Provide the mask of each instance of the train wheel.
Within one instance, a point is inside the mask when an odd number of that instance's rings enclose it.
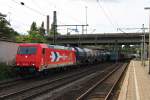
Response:
[[[46,76],[48,75],[48,70],[46,69],[45,68],[42,72],[43,75]]]

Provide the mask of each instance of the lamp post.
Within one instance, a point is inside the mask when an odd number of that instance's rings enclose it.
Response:
[[[150,7],[146,7],[143,9],[148,10],[149,10],[149,48],[148,52],[149,50],[148,54],[149,58],[148,56],[149,62],[149,75],[150,73]]]
[[[145,66],[146,55],[146,51],[145,40],[145,29],[144,24],[142,24],[143,34],[143,66]]]
[[[86,21],[86,26],[87,24],[87,8],[89,7],[85,6],[85,11],[86,19],[85,17]],[[87,25],[86,27],[86,35],[87,33]]]
[[[142,40],[141,41],[141,64],[143,67],[144,63],[144,35],[141,35]]]

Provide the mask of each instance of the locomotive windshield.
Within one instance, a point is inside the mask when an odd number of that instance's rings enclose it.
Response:
[[[36,47],[19,47],[18,52],[18,54],[35,54],[37,49]]]

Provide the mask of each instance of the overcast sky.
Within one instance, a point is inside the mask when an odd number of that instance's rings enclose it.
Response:
[[[30,28],[31,22],[36,21],[39,27],[43,20],[46,24],[46,14],[50,15],[50,23],[52,23],[53,13],[54,10],[57,11],[57,18],[58,24],[86,24],[86,5],[87,7],[87,23],[89,24],[87,33],[105,33],[110,32],[108,33],[116,32],[120,32],[122,31],[117,31],[117,28],[141,28],[143,23],[147,28],[148,26],[148,11],[144,10],[144,7],[150,6],[150,0],[0,0],[0,12],[8,15],[7,18],[10,22],[13,28],[17,31],[23,34],[27,32]],[[64,33],[62,34],[66,34],[66,27],[58,27],[59,31]],[[141,30],[134,29],[130,31],[136,32],[141,31]],[[24,2],[25,5],[20,5],[20,2]],[[127,32],[131,32],[128,30],[123,30],[123,31]],[[69,27],[72,28],[76,28],[74,27]],[[79,26],[78,29],[80,29]]]

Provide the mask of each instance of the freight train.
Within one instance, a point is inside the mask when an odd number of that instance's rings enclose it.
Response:
[[[86,48],[72,47],[62,46],[56,45],[52,45],[37,43],[20,43],[22,44],[18,44],[18,50],[16,56],[16,70],[19,74],[26,73],[43,72],[49,69],[57,68],[61,68],[69,66],[87,64],[92,64],[92,63],[105,61],[112,60],[116,60],[120,59],[117,57],[113,57],[115,56],[114,53],[111,57],[111,53],[99,51],[100,50],[94,50]]]

